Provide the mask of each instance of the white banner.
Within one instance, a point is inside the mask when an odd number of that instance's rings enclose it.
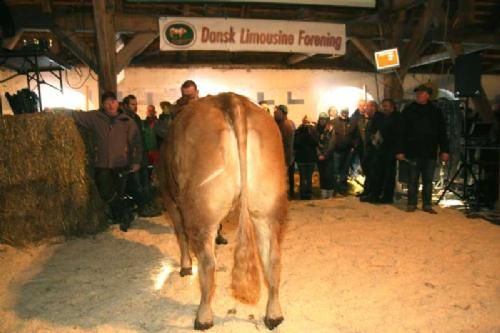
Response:
[[[275,52],[287,52],[313,54],[324,54],[341,55],[345,54],[345,24],[340,24],[269,20],[245,19],[205,18],[180,17],[163,17],[159,19],[160,37],[160,49],[166,51],[191,50],[242,51]]]

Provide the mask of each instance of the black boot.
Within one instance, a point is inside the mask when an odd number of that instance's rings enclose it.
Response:
[[[131,223],[133,219],[133,215],[129,214],[127,214],[121,218],[120,221],[120,230],[123,232],[127,232],[130,227]]]

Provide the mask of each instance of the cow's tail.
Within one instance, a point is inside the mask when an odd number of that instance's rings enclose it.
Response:
[[[234,255],[234,264],[232,272],[232,286],[233,296],[244,303],[257,303],[260,293],[260,273],[258,263],[255,228],[251,220],[248,205],[247,163],[247,108],[243,106],[248,102],[239,97],[227,94],[226,96],[230,99],[229,105],[226,109],[234,130],[238,147],[241,182],[239,223],[238,229],[237,242]]]

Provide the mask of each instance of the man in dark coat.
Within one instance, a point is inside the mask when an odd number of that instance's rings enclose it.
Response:
[[[294,138],[295,126],[293,122],[287,118],[288,110],[287,106],[283,105],[279,105],[275,108],[274,115],[275,121],[276,121],[280,130],[282,137],[285,156],[285,164],[287,168],[288,179],[289,187],[289,197],[292,198],[294,197],[294,172],[295,168],[294,147]]]
[[[154,205],[151,184],[148,169],[148,158],[144,143],[144,139],[143,122],[137,113],[137,98],[133,95],[127,95],[123,101],[123,110],[126,115],[133,119],[139,129],[139,135],[143,151],[141,162],[141,167],[137,172],[133,172],[128,178],[128,182],[127,187],[128,191],[132,196],[136,202],[138,207],[138,215],[142,217],[152,217],[161,215],[161,210]]]
[[[416,97],[416,101],[407,106],[403,111],[402,116],[402,123],[398,145],[396,159],[409,161],[408,198],[407,212],[415,212],[417,203],[418,182],[420,175],[422,176],[423,190],[422,194],[423,204],[422,209],[426,212],[436,215],[436,211],[432,207],[432,184],[438,151],[439,151],[441,160],[445,162],[450,158],[448,154],[449,150],[444,118],[441,111],[429,101],[433,89],[425,85],[420,85],[415,88]]]
[[[294,139],[295,160],[296,160],[299,170],[300,180],[300,198],[303,200],[308,200],[312,199],[312,177],[314,170],[317,157],[316,153],[316,149],[318,145],[318,134],[313,124],[308,119],[306,115],[302,121],[302,123],[295,132]]]
[[[365,176],[364,187],[363,193],[360,197],[360,201],[367,202],[377,202],[378,200],[376,190],[377,192],[377,169],[379,165],[380,151],[383,139],[382,138],[381,132],[383,117],[382,113],[378,111],[378,104],[374,101],[369,101],[366,105],[366,110],[363,119],[358,120],[358,128],[360,140],[359,144],[362,145],[362,150],[364,151],[363,158],[361,162]]]
[[[378,156],[376,161],[373,193],[373,201],[377,203],[393,203],[396,169],[396,146],[398,138],[397,134],[400,128],[401,114],[395,110],[395,102],[391,99],[384,99],[382,102],[382,108],[380,125],[379,129],[382,141],[380,147],[377,151]]]

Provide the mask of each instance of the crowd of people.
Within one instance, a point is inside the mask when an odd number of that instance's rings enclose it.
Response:
[[[447,161],[449,157],[448,139],[443,114],[430,100],[433,90],[425,85],[419,85],[415,90],[415,101],[406,106],[402,112],[397,111],[395,101],[387,98],[381,101],[380,105],[375,101],[360,100],[357,108],[350,117],[348,109],[343,109],[338,112],[331,108],[328,113],[322,111],[315,122],[305,115],[298,129],[288,117],[288,108],[284,105],[275,106],[274,117],[282,134],[289,185],[289,198],[295,198],[293,177],[296,163],[299,173],[299,197],[305,200],[312,198],[312,179],[314,170],[318,169],[321,197],[325,199],[339,195],[344,196],[348,194],[348,178],[356,175],[359,169],[364,176],[363,191],[358,194],[360,201],[378,204],[390,204],[394,202],[396,167],[397,160],[407,162],[409,171],[407,212],[414,212],[417,207],[417,196],[420,175],[422,179],[422,210],[432,214],[437,214],[432,207],[432,184],[438,151],[441,161]]]
[[[95,111],[87,112],[67,112],[77,124],[92,132],[95,139],[95,149],[96,155],[94,163],[95,182],[102,200],[105,202],[109,219],[112,224],[119,224],[122,231],[126,232],[134,219],[136,208],[138,216],[145,217],[160,216],[162,212],[156,203],[152,184],[153,180],[153,171],[159,160],[160,153],[159,148],[166,135],[168,128],[176,113],[191,101],[198,99],[198,90],[195,82],[188,80],[181,87],[181,96],[174,105],[166,101],[159,103],[162,110],[161,116],[157,117],[155,105],[148,105],[146,117],[143,121],[137,113],[138,109],[138,99],[133,95],[128,95],[120,103],[113,92],[105,92],[101,97],[101,108]],[[222,235],[220,226],[216,240],[216,244],[227,244],[227,240]]]
[[[319,114],[318,120],[314,121],[305,116],[298,129],[288,117],[287,105],[277,105],[274,110],[274,118],[282,135],[290,198],[295,196],[294,185],[295,164],[299,169],[301,199],[313,199],[312,178],[314,170],[319,170],[321,197],[325,199],[348,193],[348,177],[353,175],[360,168],[365,177],[363,192],[358,194],[361,201],[388,204],[393,202],[396,170],[396,160],[407,161],[409,166],[408,199],[407,212],[416,211],[419,176],[422,176],[423,190],[422,194],[423,210],[435,214],[431,204],[432,180],[438,150],[443,161],[448,160],[448,144],[443,115],[429,100],[432,90],[424,84],[415,89],[416,95],[415,101],[409,105],[400,113],[392,99],[383,99],[380,106],[374,101],[360,101],[357,109],[350,117],[347,109],[338,111],[333,108]],[[76,123],[92,132],[95,138],[95,181],[102,199],[107,204],[110,221],[119,224],[122,231],[127,231],[134,218],[133,207],[139,216],[148,217],[160,215],[162,210],[155,204],[152,183],[152,171],[159,159],[159,148],[175,115],[191,101],[199,98],[199,92],[195,82],[188,80],[181,85],[181,97],[173,104],[165,101],[160,103],[162,112],[158,118],[154,105],[148,105],[146,119],[141,119],[137,113],[138,103],[135,95],[128,95],[120,103],[113,92],[105,92],[101,97],[101,109],[89,112],[69,112]],[[220,227],[216,240],[217,244],[226,244],[227,240],[222,235]],[[270,112],[267,104],[259,103],[261,107]]]

